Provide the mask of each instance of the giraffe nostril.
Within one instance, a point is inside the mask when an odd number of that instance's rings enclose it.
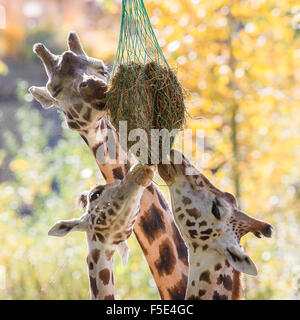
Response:
[[[95,85],[96,81],[95,80],[90,78],[90,79],[87,80],[87,84],[88,86],[92,86]]]
[[[255,232],[255,236],[258,238],[262,238],[262,236],[261,232]]]
[[[81,82],[80,86],[78,87],[83,88],[84,88],[88,87],[88,83],[86,81],[82,81],[84,82]]]
[[[272,235],[273,231],[273,227],[271,225],[267,225],[264,227],[263,234],[263,235],[270,238]]]

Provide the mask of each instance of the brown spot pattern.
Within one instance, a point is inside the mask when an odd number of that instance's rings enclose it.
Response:
[[[155,265],[157,269],[159,275],[161,278],[164,274],[167,275],[171,274],[176,264],[176,260],[172,246],[172,244],[169,239],[167,239],[159,245],[159,254],[160,258],[155,261]]]
[[[219,262],[218,264],[216,264],[214,269],[216,270],[214,271],[217,271],[221,269],[222,267],[222,266]]]
[[[163,220],[163,216],[164,212],[159,208],[152,204],[149,210],[148,210],[140,217],[141,219],[141,223],[140,224],[143,231],[147,239],[150,244],[161,234],[165,232],[165,224]]]
[[[182,203],[185,205],[191,204],[192,202],[190,198],[183,196],[182,199]]]
[[[93,261],[97,264],[100,254],[100,250],[96,249],[94,249],[91,254],[92,256]]]
[[[178,214],[178,218],[180,221],[184,218],[184,214],[180,214],[179,216]]]
[[[192,222],[188,219],[186,222],[186,224],[188,227],[193,226],[195,226],[195,222]]]
[[[207,224],[207,222],[206,221],[202,221],[199,223],[199,227],[206,226]]]
[[[186,211],[188,214],[196,219],[200,217],[201,215],[201,213],[195,208],[191,209],[186,209]]]
[[[218,278],[217,280],[217,284],[219,285],[223,283],[224,288],[229,291],[232,291],[232,280],[230,276],[229,275],[225,276],[221,274]]]
[[[90,121],[91,119],[91,111],[92,111],[89,107],[88,109],[84,115],[83,114],[83,118],[87,121]]]
[[[202,281],[208,282],[209,284],[211,283],[210,278],[210,274],[209,270],[207,270],[203,272],[200,274],[199,280]]]
[[[210,238],[208,237],[210,236],[201,236],[200,239],[204,241]]]
[[[192,245],[194,249],[194,251],[200,246],[195,242],[193,242]]]
[[[202,290],[200,289],[198,293],[199,297],[202,297],[204,294],[205,296],[206,290]]]
[[[211,234],[213,230],[211,229],[206,229],[208,230],[201,231],[201,234]]]
[[[82,121],[76,121],[79,126],[80,124],[80,127],[82,127],[86,126],[87,123]]]
[[[120,207],[118,203],[117,202],[113,202],[113,206],[118,210],[120,209]]]
[[[111,207],[108,211],[109,216],[110,215],[113,215],[115,213],[113,209]]]
[[[99,241],[103,243],[105,242],[105,239],[101,233],[96,233],[96,235]]]
[[[193,295],[189,297],[188,296],[187,300],[202,300],[200,298],[194,295]]]
[[[78,116],[76,112],[71,108],[70,111],[71,115],[75,118],[78,118]]]
[[[114,250],[106,250],[105,253],[107,260],[111,260],[111,259],[114,254]]]
[[[74,122],[67,122],[68,125],[70,129],[80,129],[80,126]]]
[[[83,106],[82,104],[75,104],[74,107],[78,114],[79,113],[80,113]]]
[[[178,257],[184,264],[188,266],[188,253],[187,248],[179,232],[177,227],[173,221],[171,224],[173,232],[173,240],[174,240],[178,256]]]
[[[90,286],[94,297],[96,298],[99,292],[97,286],[96,279],[90,276],[89,278],[90,282]]]
[[[113,175],[115,179],[117,179],[121,180],[125,177],[124,176],[123,172],[122,167],[117,167],[112,170],[113,171]]]
[[[228,300],[228,297],[225,295],[221,295],[216,291],[214,291],[213,298],[213,300]]]
[[[168,292],[171,300],[184,300],[186,291],[187,283],[187,277],[183,274],[182,273],[182,278],[173,286],[175,287],[168,288]]]
[[[104,285],[107,285],[109,283],[110,279],[110,270],[107,268],[102,270],[99,273],[99,277],[102,281]]]
[[[198,235],[197,230],[188,230],[188,232],[191,238],[193,239]]]

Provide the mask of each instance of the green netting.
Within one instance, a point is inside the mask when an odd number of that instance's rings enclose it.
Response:
[[[121,64],[129,64],[133,61],[145,64],[150,61],[155,61],[159,64],[169,66],[158,43],[150,22],[146,9],[142,0],[122,0],[122,11],[120,35],[117,53],[114,63],[114,69]]]
[[[148,145],[150,148],[151,134],[151,129],[166,129],[170,131],[173,129],[183,129],[185,115],[184,96],[184,91],[174,72],[169,66],[158,43],[142,0],[122,0],[122,14],[120,36],[117,53],[114,63],[112,76],[107,95],[107,109],[109,110],[110,118],[117,130],[119,126],[119,121],[127,121],[128,130],[140,128],[146,131],[148,138]],[[172,146],[174,138],[171,137],[169,142]],[[129,148],[132,143],[128,142]]]

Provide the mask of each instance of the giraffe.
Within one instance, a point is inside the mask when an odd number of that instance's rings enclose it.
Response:
[[[238,208],[237,200],[232,194],[219,190],[184,157],[179,151],[172,149],[170,153],[170,164],[159,165],[158,170],[161,176],[167,184],[170,191],[173,213],[180,232],[188,248],[189,256],[189,270],[188,281],[185,299],[192,300],[217,300],[242,299],[241,272],[252,275],[257,275],[257,269],[253,261],[243,250],[240,245],[240,238],[249,232],[260,238],[261,236],[272,237],[272,226],[262,221],[252,218]],[[190,170],[191,175],[185,170]]]
[[[114,254],[118,245],[130,237],[138,214],[140,200],[145,188],[151,181],[154,174],[153,169],[146,165],[138,164],[132,168],[122,181],[118,180],[105,185],[96,185],[88,192],[84,192],[80,197],[80,202],[86,210],[85,214],[78,219],[59,221],[49,230],[48,235],[53,236],[62,237],[72,231],[81,231],[86,232],[88,247],[87,263],[88,267],[90,287],[90,293],[93,300],[114,300],[113,259]]]
[[[55,106],[64,113],[66,121],[70,129],[78,132],[86,144],[93,156],[107,183],[111,182],[117,179],[123,179],[132,164],[128,156],[120,146],[119,137],[114,128],[105,116],[105,93],[110,73],[109,68],[100,60],[87,56],[76,32],[69,32],[68,43],[69,50],[60,55],[53,54],[42,44],[34,44],[34,51],[42,61],[46,70],[49,80],[45,87],[32,87],[28,90],[38,102],[46,109]],[[167,202],[155,184],[151,183],[145,190],[141,200],[141,212],[134,226],[134,233],[142,249],[155,281],[162,299],[183,299],[185,294],[188,274],[188,266],[187,249],[175,223]],[[118,148],[115,155],[110,155],[109,148],[112,143]],[[100,161],[97,155],[100,148],[104,154],[104,158]],[[112,133],[112,139],[108,140],[108,132]],[[128,160],[122,163],[119,159]]]

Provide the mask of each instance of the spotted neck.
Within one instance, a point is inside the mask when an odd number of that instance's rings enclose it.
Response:
[[[188,281],[185,299],[192,300],[237,300],[242,298],[242,292],[241,273],[234,270],[230,265],[224,256],[220,255],[217,251],[211,250],[206,246],[201,247],[191,240],[194,236],[192,230],[196,224],[194,217],[197,211],[192,205],[192,201],[186,193],[180,190],[187,190],[187,185],[184,183],[169,186],[174,217],[180,230],[181,234],[185,240],[188,247],[189,259],[189,270]],[[210,230],[205,221],[197,222],[197,226],[205,233],[204,238]],[[188,229],[183,227],[184,224]]]
[[[141,199],[140,208],[140,214],[135,224],[134,229],[135,234],[145,256],[162,299],[184,299],[186,289],[188,270],[187,249],[179,233],[170,210],[166,201],[156,186],[152,182],[145,190]],[[118,164],[119,158],[125,159],[127,156],[124,151],[120,148],[116,154],[117,164],[110,163],[111,156],[108,152],[108,144],[113,143],[119,145],[118,135],[113,127],[106,119],[103,118],[95,124],[95,127],[79,131],[81,136],[93,154],[100,169],[106,181],[109,183],[117,179],[123,179],[131,165],[129,161],[125,164]],[[103,148],[105,156],[105,161],[98,162],[97,157],[97,151]],[[113,142],[107,140],[107,129],[113,130],[114,136]]]
[[[189,257],[190,268],[189,273],[187,290],[185,299],[190,300],[226,300],[237,299],[236,293],[236,284],[234,284],[234,271],[225,258],[215,251],[209,250],[205,251],[201,248],[197,248],[196,250],[190,250]]]
[[[93,241],[90,239],[88,239],[88,243],[89,253],[87,259],[90,287],[90,295],[93,300],[114,300],[114,290],[113,267],[113,255],[116,249],[116,246],[105,246],[101,247],[101,250],[93,247]]]

